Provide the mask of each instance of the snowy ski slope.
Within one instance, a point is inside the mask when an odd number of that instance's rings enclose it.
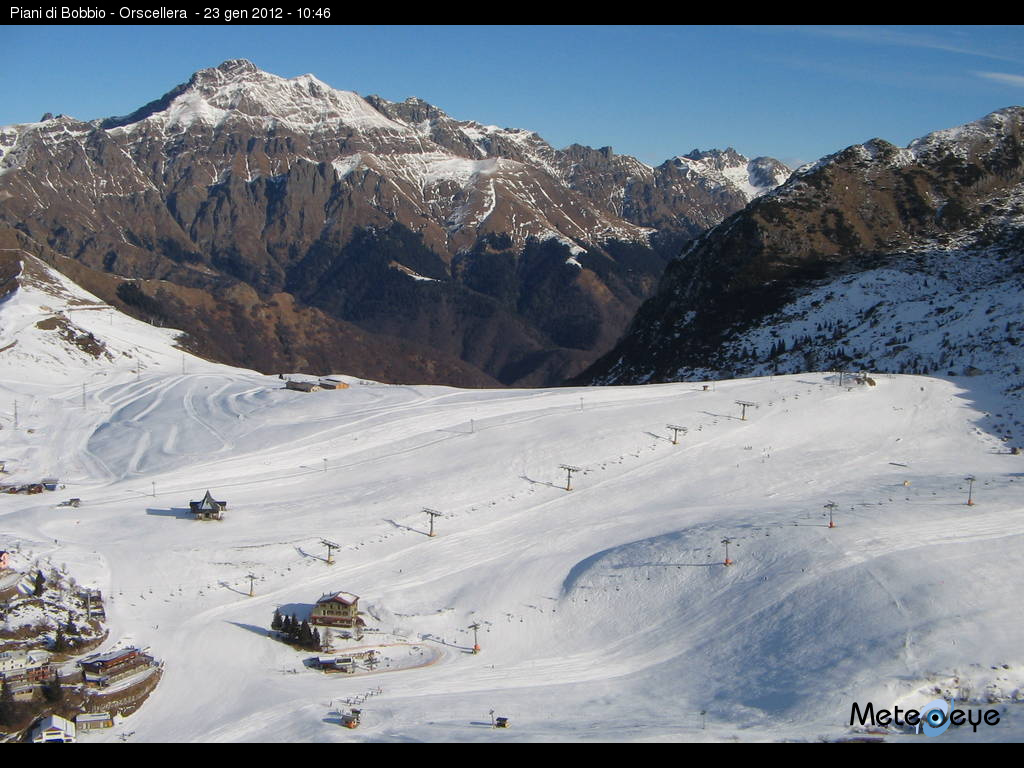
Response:
[[[878,375],[877,386],[841,387],[827,374],[614,388],[485,391],[351,381],[347,391],[305,393],[284,390],[282,380],[195,359],[170,346],[173,335],[105,310],[71,312],[72,323],[107,343],[111,359],[97,360],[61,345],[30,321],[63,307],[54,293],[23,288],[0,305],[0,347],[19,341],[0,355],[0,453],[14,483],[58,474],[67,489],[37,496],[0,495],[0,548],[22,547],[22,564],[48,558],[107,595],[111,643],[147,645],[166,665],[163,681],[141,710],[110,731],[91,733],[87,740],[179,741],[512,740],[757,740],[848,737],[851,704],[914,707],[947,692],[1004,712],[999,727],[954,729],[941,738],[968,741],[1020,738],[1024,635],[1018,597],[1024,575],[1024,460],[982,429],[984,414],[1002,407],[979,378],[965,391],[956,380]],[[355,592],[370,628],[430,650],[433,664],[368,676],[325,675],[302,664],[310,656],[266,637],[273,609],[302,613],[324,592]],[[229,504],[224,522],[196,523],[186,509],[208,489]],[[337,726],[336,708],[377,687],[355,732]],[[561,463],[582,467],[567,493]],[[509,730],[490,729],[490,710],[511,720]],[[425,506],[443,512],[430,539]],[[686,425],[689,431],[673,446],[667,424]],[[480,622],[481,654],[472,655],[472,622]],[[328,567],[322,538],[342,544]],[[967,507],[967,474],[976,476],[973,507]],[[828,502],[836,502],[836,529],[827,528]],[[84,500],[78,509],[55,507],[72,495]],[[742,421],[737,400],[758,402]],[[95,301],[67,283],[68,297]],[[726,536],[734,566],[722,566]]]

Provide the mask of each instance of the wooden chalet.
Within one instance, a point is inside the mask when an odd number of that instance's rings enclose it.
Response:
[[[214,519],[219,520],[223,519],[223,514],[227,507],[227,501],[216,501],[208,489],[202,501],[190,501],[190,509],[197,520],[209,520]]]
[[[323,595],[317,602],[312,611],[310,621],[312,625],[320,626],[353,628],[362,625],[362,620],[358,616],[358,597],[350,593],[342,592]]]
[[[318,382],[289,380],[285,384],[286,389],[304,392],[316,392],[321,391],[322,388]]]
[[[319,382],[320,388],[324,390],[340,390],[349,388],[349,384],[338,379],[330,378],[322,378]]]

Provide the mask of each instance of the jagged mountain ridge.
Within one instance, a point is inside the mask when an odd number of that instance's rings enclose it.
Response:
[[[746,203],[753,184],[668,163],[655,169],[627,156],[576,146],[556,151],[535,133],[458,121],[417,98],[398,103],[333,89],[309,74],[288,80],[261,71],[248,61],[234,60],[204,71],[128,116],[86,123],[65,117],[0,129],[0,220],[36,245],[70,257],[92,270],[137,280],[150,308],[173,326],[182,307],[157,295],[166,282],[203,293],[241,319],[252,309],[234,298],[248,286],[266,306],[280,294],[364,331],[398,336],[430,355],[461,359],[490,379],[509,384],[550,383],[579,370],[600,351],[610,347],[658,278],[670,249]],[[312,356],[308,349],[262,359],[230,358],[236,364],[288,367]],[[201,349],[218,331],[197,325],[188,329]],[[331,360],[334,369],[345,369],[346,360]]]
[[[856,145],[796,171],[788,182],[695,240],[678,260],[669,265],[655,296],[644,304],[621,343],[580,378],[593,383],[629,383],[834,368],[900,372],[993,374],[1005,390],[1021,391],[1024,266],[1024,107],[1011,107],[959,128],[932,133],[902,149],[879,139]]]

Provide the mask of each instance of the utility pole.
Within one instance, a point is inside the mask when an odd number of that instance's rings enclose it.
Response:
[[[321,539],[321,544],[327,547],[327,556],[326,563],[329,565],[333,565],[334,563],[332,552],[335,549],[340,549],[339,545],[335,543],[325,539]]]
[[[572,490],[571,485],[572,474],[575,472],[580,472],[583,470],[580,468],[575,466],[563,464],[559,467],[567,472],[567,482],[565,490],[570,491]]]
[[[250,586],[249,595],[250,597],[254,596],[254,583],[257,577],[253,574],[249,574],[246,578],[250,579]]]
[[[152,487],[152,497],[154,498],[156,497],[155,488],[155,481],[154,481],[151,483]]]
[[[665,428],[672,430],[674,434],[672,441],[673,445],[678,445],[678,437],[680,432],[686,434],[688,430],[687,427],[669,424]]]
[[[825,505],[824,504],[824,508],[828,509],[829,513],[829,522],[828,526],[830,529],[836,527],[833,517],[833,512],[839,506],[834,502],[831,501]]]
[[[749,407],[759,407],[758,403],[738,400],[734,402],[741,407],[741,420],[746,420],[746,409]]]
[[[323,463],[324,471],[326,474],[327,470],[327,466],[328,462],[327,457],[323,458]]]
[[[965,479],[969,484],[969,494],[968,499],[966,503],[969,507],[974,505],[973,498],[973,483],[977,480],[973,475],[965,478]]]
[[[435,537],[434,526],[434,519],[442,514],[441,512],[428,508],[423,508],[423,512],[429,516],[429,537]]]
[[[726,536],[721,543],[725,545],[725,558],[723,562],[723,566],[730,566],[734,563],[729,557],[728,551],[729,545],[732,541],[732,539]]]
[[[474,633],[474,640],[473,653],[476,654],[480,652],[480,647],[478,643],[478,631],[480,627],[479,623],[475,622],[469,626],[469,629],[472,629]]]

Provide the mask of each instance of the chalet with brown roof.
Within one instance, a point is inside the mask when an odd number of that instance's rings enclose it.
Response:
[[[102,687],[125,677],[136,674],[145,668],[151,666],[154,661],[152,657],[136,648],[126,648],[92,656],[78,663],[82,667],[84,681],[88,684],[97,685]]]
[[[324,390],[340,390],[349,388],[349,384],[338,379],[330,378],[321,378],[319,384],[320,388]]]
[[[286,383],[286,389],[305,392],[316,392],[321,391],[322,388],[318,382],[289,380]]]

